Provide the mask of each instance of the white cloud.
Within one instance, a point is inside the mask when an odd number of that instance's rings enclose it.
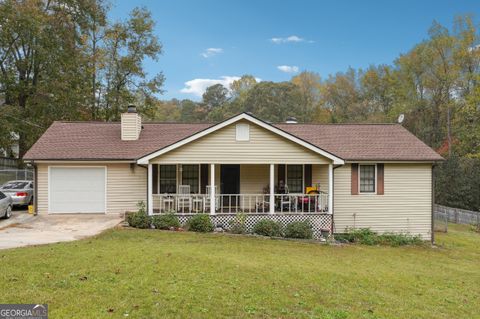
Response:
[[[222,76],[218,79],[195,79],[185,82],[185,87],[180,90],[181,93],[190,94],[197,95],[195,96],[201,97],[205,91],[207,87],[217,84],[222,84],[224,87],[229,88],[231,83],[236,80],[241,78],[237,76]]]
[[[222,76],[218,79],[195,79],[185,82],[185,87],[180,90],[181,93],[192,94],[198,97],[201,97],[208,87],[217,84],[221,84],[230,91],[230,85],[235,81],[240,79],[242,77],[236,76]],[[263,81],[259,78],[255,77],[255,81],[259,82]]]
[[[480,50],[480,44],[473,46],[468,48],[468,52],[472,52],[475,51]]]
[[[223,53],[223,49],[221,48],[207,48],[200,54],[205,58],[209,58],[221,53]]]
[[[270,41],[276,44],[288,43],[292,43],[305,42],[312,43],[315,41],[309,40],[307,42],[307,40],[303,38],[296,35],[290,35],[292,36],[284,37],[274,37],[270,39]]]
[[[298,66],[294,66],[282,65],[281,66],[277,66],[277,69],[283,72],[288,73],[297,73],[299,71],[299,67]]]

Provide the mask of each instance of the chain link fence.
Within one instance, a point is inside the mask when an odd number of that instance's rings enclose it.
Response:
[[[7,182],[9,181],[16,180],[33,180],[34,174],[32,169],[1,169],[0,172],[0,185],[2,185]]]
[[[437,231],[448,232],[448,223],[462,224],[469,225],[475,225],[480,228],[480,212],[472,211],[456,208],[449,207],[440,205],[434,205],[434,230]]]

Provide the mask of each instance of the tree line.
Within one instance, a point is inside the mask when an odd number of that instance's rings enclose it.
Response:
[[[478,27],[471,16],[462,16],[455,19],[453,26],[449,28],[434,22],[429,30],[427,38],[396,58],[391,64],[372,65],[364,69],[353,68],[322,78],[318,73],[306,70],[284,82],[257,81],[253,75],[245,75],[227,87],[217,84],[207,88],[200,101],[184,100],[164,100],[160,98],[165,77],[162,73],[148,74],[142,64],[147,59],[158,60],[164,48],[154,32],[155,22],[146,8],[135,8],[124,21],[113,21],[108,18],[109,4],[101,0],[5,0],[0,2],[0,148],[9,149],[12,131],[19,135],[20,156],[28,149],[54,120],[83,120],[116,121],[129,103],[137,104],[145,119],[161,121],[196,122],[216,122],[242,112],[251,112],[262,119],[273,122],[283,122],[290,115],[305,123],[342,123],[346,122],[369,123],[395,122],[400,114],[405,114],[404,126],[427,144],[443,155],[447,160],[436,168],[436,199],[438,203],[469,209],[480,210],[480,89],[479,85],[480,47]]]

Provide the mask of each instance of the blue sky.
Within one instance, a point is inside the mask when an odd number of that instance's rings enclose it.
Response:
[[[156,23],[155,31],[164,47],[164,53],[157,62],[145,61],[147,72],[152,75],[162,70],[166,78],[164,99],[177,98],[200,99],[203,87],[219,82],[224,84],[244,74],[250,74],[262,80],[275,81],[288,80],[299,71],[305,70],[317,72],[323,77],[345,70],[349,67],[364,68],[372,64],[390,63],[400,54],[406,52],[416,44],[427,37],[428,28],[434,20],[451,28],[455,15],[472,14],[480,21],[480,1],[444,0],[429,1],[425,0],[369,1],[273,1],[269,0],[215,1],[185,1],[181,0],[163,1],[146,0],[136,1],[117,0],[112,3],[111,19],[125,19],[134,6],[144,6],[150,10]]]

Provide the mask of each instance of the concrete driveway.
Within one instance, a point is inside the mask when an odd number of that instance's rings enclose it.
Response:
[[[0,220],[0,249],[4,249],[34,245],[44,244],[76,240],[96,235],[105,230],[114,227],[124,220],[120,214],[85,214],[51,215],[46,214],[35,216],[31,215],[24,211],[13,211],[13,216],[7,220]]]

